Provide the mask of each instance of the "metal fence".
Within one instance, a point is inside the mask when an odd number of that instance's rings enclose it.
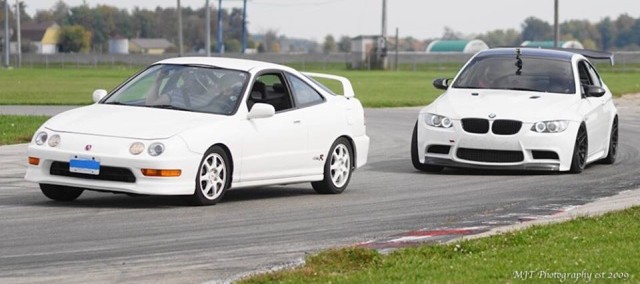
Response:
[[[177,57],[179,54],[172,53],[159,55],[139,54],[87,54],[83,53],[71,54],[61,53],[57,54],[22,54],[22,68],[85,68],[110,66],[119,67],[138,68],[168,58]],[[291,53],[287,54],[271,53],[245,54],[233,53],[225,53],[223,57],[242,58],[288,65],[293,65],[301,70],[312,69],[328,69],[337,67],[346,68],[351,65],[352,57],[350,53],[313,54],[303,53]],[[422,65],[444,65],[451,64],[460,65],[468,60],[473,54],[453,53],[402,52],[397,54],[389,53],[389,67],[393,69],[396,65],[401,66],[403,70],[420,70]],[[624,68],[635,65],[640,64],[640,52],[616,52],[614,57],[617,66]],[[17,58],[14,54],[11,59],[11,65],[15,67]],[[187,54],[184,56],[203,56],[200,54]],[[220,56],[216,54],[212,56]]]

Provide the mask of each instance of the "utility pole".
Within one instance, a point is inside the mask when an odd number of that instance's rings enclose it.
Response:
[[[210,49],[211,41],[210,43],[211,37],[211,26],[210,13],[210,9],[209,0],[206,0],[205,9],[206,20],[205,21],[205,34],[206,32],[205,40],[205,44],[206,56],[209,57],[211,56],[211,47]]]
[[[182,14],[180,0],[177,0],[177,4],[178,22],[178,27],[179,47],[179,56],[182,57],[183,55],[183,43],[182,24]]]
[[[247,4],[247,0],[244,0],[243,3],[243,8],[242,27],[242,54],[245,54],[246,50],[247,41],[246,28],[246,14]]]
[[[20,7],[21,3],[19,0],[16,0],[16,29],[17,35],[16,33],[17,43],[17,60],[16,64],[18,68],[20,68],[22,59],[21,56],[21,28],[20,17],[21,11]]]
[[[381,38],[378,44],[379,53],[380,67],[382,69],[386,69],[387,65],[387,9],[386,0],[382,0],[382,25]]]
[[[217,25],[218,23],[217,32],[217,50],[218,54],[222,54],[223,50],[222,29],[222,8],[221,6],[222,0],[218,0],[218,14]]]
[[[554,0],[554,8],[555,6],[554,12],[555,10],[554,17],[554,47],[557,48],[559,47],[559,39],[560,35],[559,26],[559,0]]]
[[[9,44],[10,40],[9,29],[9,0],[5,0],[4,3],[4,19],[5,17],[4,26],[4,66],[5,68],[9,68]]]

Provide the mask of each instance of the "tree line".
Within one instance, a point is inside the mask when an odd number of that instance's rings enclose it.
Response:
[[[61,51],[66,52],[107,52],[108,42],[110,38],[164,38],[177,45],[178,41],[178,16],[176,7],[163,8],[159,6],[152,10],[136,7],[131,11],[107,5],[99,5],[92,7],[85,3],[81,5],[71,7],[61,0],[57,0],[51,9],[45,10],[39,10],[32,16],[28,15],[24,9],[25,4],[21,1],[21,23],[35,22],[42,23],[53,21],[61,27]],[[205,48],[205,9],[204,5],[200,8],[182,7],[183,39],[185,51],[197,51]],[[222,9],[223,43],[226,51],[236,52],[241,50],[242,36],[242,9],[234,8],[230,10]],[[216,50],[217,45],[215,33],[218,27],[217,15],[219,11],[211,6],[211,44],[212,50]],[[10,21],[14,22],[15,16],[13,12],[9,15]],[[248,42],[248,48],[256,47],[254,42]],[[271,46],[267,45],[264,49],[269,51]],[[0,21],[5,18],[0,14]]]

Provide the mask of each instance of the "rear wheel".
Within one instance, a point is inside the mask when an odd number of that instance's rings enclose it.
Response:
[[[338,138],[333,144],[330,149],[329,154],[325,162],[324,171],[324,178],[322,181],[312,182],[312,186],[317,193],[326,194],[339,194],[345,190],[350,180],[353,167],[352,156],[353,158],[353,150],[348,140],[344,138]]]
[[[199,166],[196,178],[196,186],[194,194],[191,197],[192,204],[201,206],[204,205],[213,205],[220,201],[231,184],[231,164],[227,154],[220,146],[214,146],[205,152]]]
[[[616,160],[618,147],[618,138],[619,140],[618,131],[618,118],[617,115],[614,119],[611,130],[609,144],[609,148],[607,156],[602,161],[601,159],[601,163],[606,164],[614,164]]]
[[[415,169],[425,172],[439,172],[443,170],[443,166],[424,164],[420,162],[418,152],[417,130],[418,122],[416,121],[413,132],[412,136],[411,145],[411,157],[412,163]]]
[[[570,171],[572,173],[581,173],[584,168],[585,168],[586,164],[587,157],[588,151],[588,137],[586,129],[584,125],[581,125],[578,131],[575,142]]]
[[[44,195],[50,199],[57,201],[72,201],[76,199],[83,193],[84,189],[64,186],[59,185],[43,184],[39,184],[41,190]]]

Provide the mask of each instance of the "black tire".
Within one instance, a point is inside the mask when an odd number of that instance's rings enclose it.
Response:
[[[228,156],[225,150],[218,146],[213,146],[206,151],[199,165],[196,177],[196,182],[194,194],[190,198],[191,203],[198,206],[213,205],[220,201],[231,184],[232,172],[232,165]]]
[[[415,169],[425,172],[441,172],[444,168],[443,166],[424,164],[420,162],[418,154],[418,150],[417,131],[418,122],[416,121],[413,131],[411,142],[411,157],[412,163]]]
[[[588,153],[588,135],[585,127],[583,123],[580,127],[577,134],[572,157],[572,161],[571,166],[569,172],[577,174],[582,172],[585,167]]]
[[[64,186],[59,185],[43,184],[39,184],[41,190],[44,195],[50,199],[57,201],[71,201],[75,200],[83,193],[84,189]]]
[[[349,141],[345,138],[341,137],[336,140],[331,147],[324,166],[324,177],[322,181],[312,182],[312,186],[317,193],[324,194],[338,194],[343,192],[346,188],[350,181],[352,173],[354,169],[353,150]]]
[[[618,143],[619,139],[618,132],[618,117],[616,116],[613,121],[610,135],[609,144],[609,149],[606,157],[600,161],[603,164],[614,164],[616,160],[617,156],[618,148]]]

